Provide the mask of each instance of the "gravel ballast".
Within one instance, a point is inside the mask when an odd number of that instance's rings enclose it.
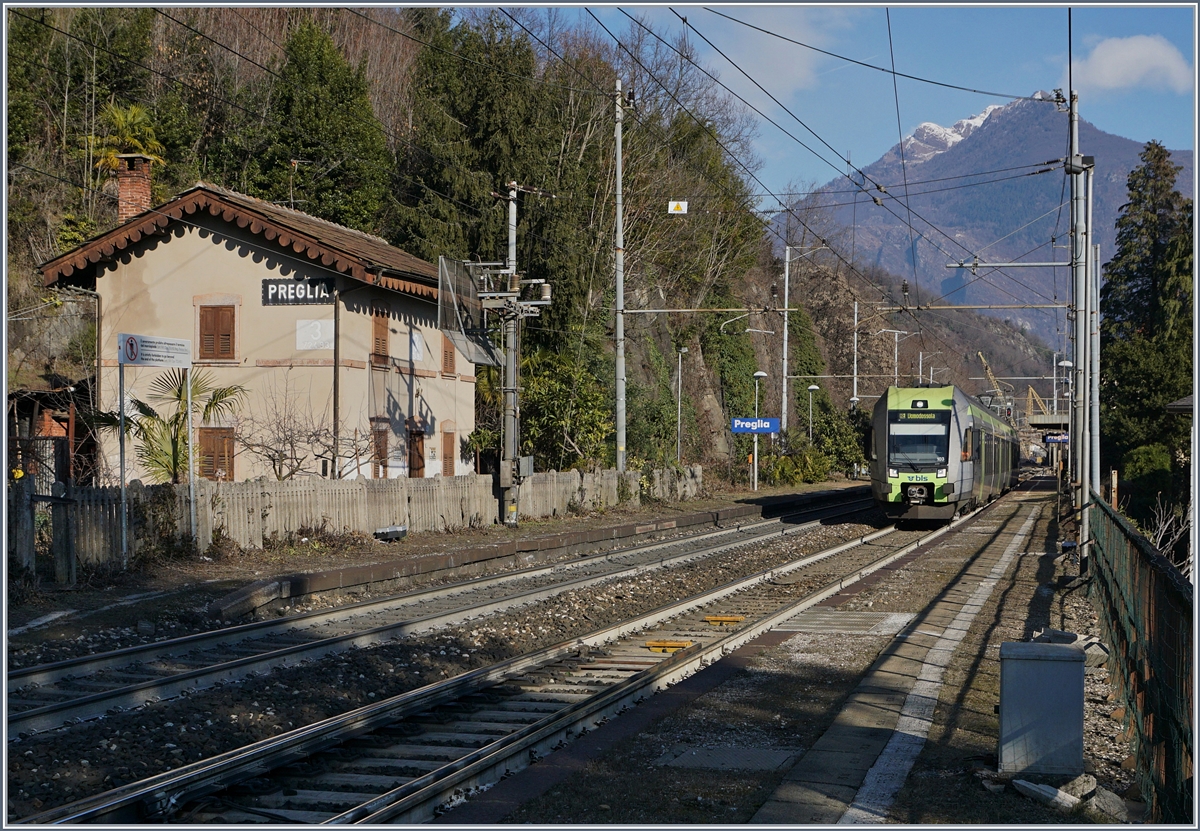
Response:
[[[773,565],[862,536],[875,530],[874,524],[824,525],[805,533],[748,546],[672,571],[672,580],[660,580],[652,572],[582,590],[429,635],[347,653],[175,699],[60,730],[39,733],[9,745],[9,818],[25,817],[119,785],[191,763],[466,671],[574,637]]]

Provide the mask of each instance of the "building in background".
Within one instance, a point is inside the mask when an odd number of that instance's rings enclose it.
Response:
[[[198,473],[209,478],[237,481],[264,476],[304,475],[378,478],[448,476],[473,473],[473,460],[463,447],[474,426],[475,366],[438,327],[438,267],[407,253],[377,237],[202,182],[155,208],[150,205],[149,158],[126,154],[118,176],[120,225],[39,266],[46,286],[75,286],[98,292],[101,359],[96,393],[101,410],[118,411],[118,333],[191,340],[193,372],[207,372],[217,386],[240,385],[248,390],[235,414],[212,424],[195,423]],[[145,398],[150,383],[161,369],[126,366],[126,396]],[[113,476],[118,469],[118,440],[113,430],[99,435],[98,466]],[[339,461],[335,470],[332,443],[335,409],[338,413]],[[130,447],[127,453],[128,478],[140,476]],[[335,351],[339,361],[335,407]]]

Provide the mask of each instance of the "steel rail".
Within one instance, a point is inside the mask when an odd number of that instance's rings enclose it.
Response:
[[[694,549],[647,563],[639,563],[502,597],[314,641],[275,649],[160,678],[148,680],[8,714],[7,724],[9,741],[26,733],[51,729],[187,693],[261,672],[338,652],[363,647],[449,625],[467,617],[494,613],[512,606],[542,600],[559,593],[651,569],[667,567],[757,542],[775,535],[786,519],[811,511],[821,517],[782,531],[783,535],[803,532],[845,506],[826,505],[747,525],[600,554],[571,563],[539,567],[376,601],[366,601],[337,610],[311,613],[303,616],[313,627],[324,621],[339,621],[367,615],[371,609],[399,605],[414,605],[434,596],[441,597],[572,570],[625,557],[640,556],[667,548],[737,535],[731,542]],[[252,634],[257,637],[295,630],[285,622],[266,621],[267,626],[248,624],[242,637],[222,631],[209,643],[209,647],[243,642]],[[168,648],[168,654],[193,651],[203,642],[203,634],[184,637]],[[77,671],[87,659],[75,659],[55,665],[54,673]],[[134,650],[162,658],[161,643]],[[113,652],[97,657],[108,668],[119,660]],[[130,666],[129,650],[122,650],[121,666]],[[33,667],[24,678],[37,677],[39,668]],[[739,536],[749,529],[751,536]]]
[[[628,556],[765,526],[780,525],[785,519],[809,512],[815,513],[845,506],[833,504],[822,504],[802,507],[776,518],[764,519],[731,527],[718,528],[654,543],[638,544],[583,557],[573,561],[521,569],[506,573],[477,578],[431,589],[421,589],[389,597],[347,604],[331,610],[317,610],[278,620],[259,621],[215,631],[197,633],[92,655],[86,655],[10,671],[7,676],[8,689],[32,684],[45,685],[67,677],[77,677],[82,670],[92,673],[100,670],[121,668],[149,657],[157,658],[180,656],[201,648],[240,643],[249,638],[264,637],[360,615],[398,603],[408,604],[489,586],[526,579],[563,570],[584,567],[595,562]],[[868,504],[871,498],[866,497],[851,504]]]
[[[185,802],[295,761],[451,699],[476,692],[547,664],[577,655],[581,648],[598,646],[642,630],[690,610],[893,533],[889,527],[856,540],[757,573],[568,641],[440,682],[174,770],[20,820],[27,824],[128,820],[132,811],[143,809],[143,817],[165,818]],[[687,649],[662,661],[657,672],[644,672],[601,693],[591,706],[580,706],[538,722],[328,821],[333,822],[405,822],[431,818],[440,799],[502,764],[507,770],[523,767],[530,749],[551,749],[576,725],[601,720],[648,690],[663,687],[801,611],[978,515],[986,506],[825,585],[822,589],[701,649]]]

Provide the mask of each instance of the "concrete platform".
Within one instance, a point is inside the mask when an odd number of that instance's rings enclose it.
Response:
[[[854,690],[828,730],[790,770],[778,788],[750,821],[756,824],[860,823],[880,821],[924,744],[941,684],[942,671],[996,584],[1026,548],[1037,519],[1047,508],[1037,500],[1011,500],[994,508],[996,536],[960,576],[885,649]]]

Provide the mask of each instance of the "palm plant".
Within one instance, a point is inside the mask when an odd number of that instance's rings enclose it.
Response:
[[[188,374],[181,368],[174,368],[152,380],[147,402],[134,397],[130,402],[133,412],[125,417],[126,432],[138,442],[136,457],[139,464],[156,483],[180,483],[188,473],[188,388],[191,388],[192,413],[203,424],[234,414],[247,390],[239,385],[218,387],[210,374],[202,372]],[[97,427],[119,430],[120,413],[108,411],[94,414],[92,421]]]
[[[149,112],[142,105],[134,104],[124,108],[110,102],[102,111],[101,118],[110,131],[106,136],[88,136],[87,140],[97,155],[96,168],[116,172],[119,168],[118,154],[135,153],[146,155],[159,164],[166,164],[161,155],[166,149],[156,138]]]

